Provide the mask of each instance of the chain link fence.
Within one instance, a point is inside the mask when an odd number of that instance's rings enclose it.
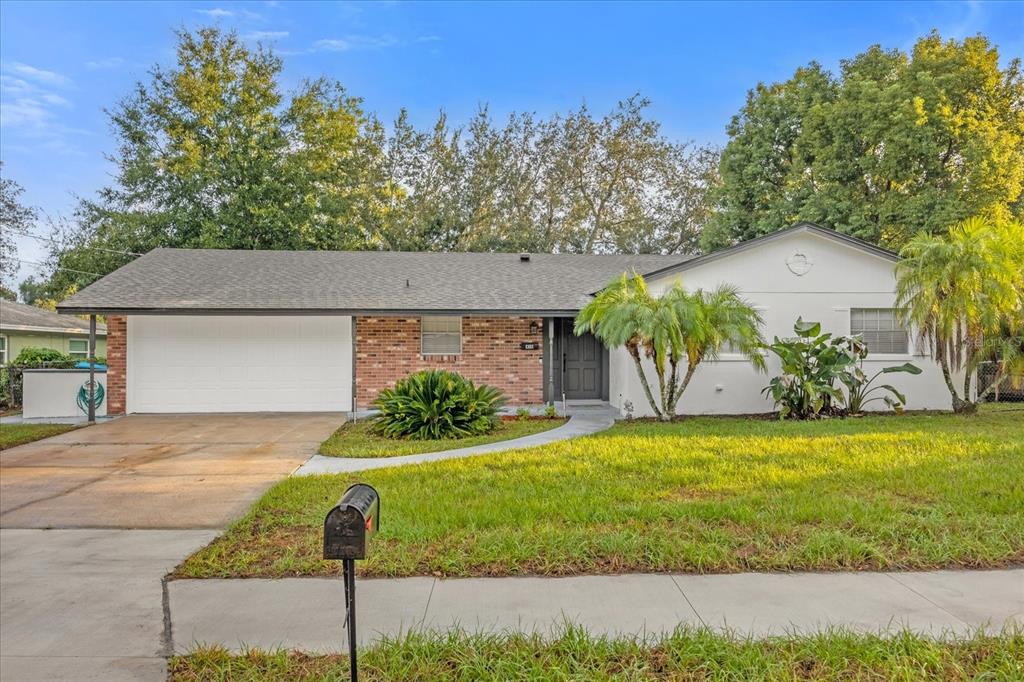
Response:
[[[985,397],[985,402],[1006,403],[1017,403],[1024,404],[1024,374],[1009,374]],[[979,366],[977,374],[977,386],[979,395],[996,381],[998,373],[997,363],[987,361]]]

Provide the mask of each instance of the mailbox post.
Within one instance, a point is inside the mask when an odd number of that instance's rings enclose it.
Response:
[[[346,619],[349,641],[350,674],[353,682],[357,681],[357,650],[355,596],[355,560],[365,559],[369,540],[375,535],[379,528],[380,499],[376,489],[366,484],[354,484],[347,489],[338,504],[329,511],[324,522],[323,559],[342,561],[345,591]]]

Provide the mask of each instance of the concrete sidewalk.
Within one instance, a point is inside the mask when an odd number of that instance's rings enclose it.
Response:
[[[758,636],[798,631],[811,632],[834,626],[870,632],[905,627],[924,634],[963,633],[984,625],[997,630],[1009,622],[1024,625],[1024,569],[887,573],[819,573],[706,575],[636,575],[551,578],[435,579],[431,578],[371,579],[357,581],[357,605],[360,641],[365,646],[383,635],[396,635],[411,629],[447,629],[454,625],[470,631],[514,630],[547,633],[568,621],[583,625],[594,634],[624,636],[665,634],[680,625],[729,629]],[[343,587],[340,579],[299,578],[275,580],[181,580],[168,583],[174,651],[186,652],[199,643],[219,643],[236,650],[248,647],[297,649],[311,652],[342,651],[345,647]]]
[[[214,531],[144,530],[49,530],[3,529],[0,538],[0,680],[104,680],[165,680],[169,642],[164,633],[161,578],[185,556],[211,541],[218,534]]]
[[[444,451],[392,457],[372,458],[346,458],[315,455],[297,469],[293,475],[299,476],[323,474],[344,473],[461,458],[482,454],[538,446],[591,434],[610,428],[618,415],[618,411],[607,406],[576,406],[569,409],[570,420],[561,427],[519,438],[487,444]]]

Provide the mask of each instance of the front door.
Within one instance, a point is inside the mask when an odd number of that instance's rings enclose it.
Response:
[[[562,384],[566,399],[602,399],[603,377],[603,346],[590,332],[578,337],[572,332],[573,319],[561,319],[562,357]]]

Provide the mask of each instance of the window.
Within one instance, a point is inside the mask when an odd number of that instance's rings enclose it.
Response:
[[[8,359],[7,338],[8,337],[0,335],[0,365],[6,364]]]
[[[88,360],[88,340],[73,339],[69,341],[69,355],[73,358],[83,360]]]
[[[851,335],[862,335],[870,353],[899,354],[908,354],[908,336],[907,332],[900,323],[893,310],[889,309],[851,309]]]
[[[462,349],[462,322],[461,317],[447,316],[428,316],[421,318],[421,354],[426,355],[449,355],[460,354]]]

